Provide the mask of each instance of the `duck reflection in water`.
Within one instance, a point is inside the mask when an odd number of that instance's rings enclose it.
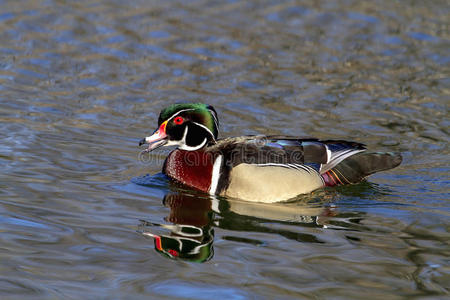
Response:
[[[213,226],[232,231],[267,232],[279,234],[287,238],[302,242],[317,243],[323,243],[316,236],[308,233],[267,227],[267,221],[312,227],[327,228],[328,220],[335,215],[335,208],[331,206],[323,206],[323,202],[318,206],[310,206],[298,202],[273,204],[253,203],[231,199],[221,199],[194,192],[180,191],[176,192],[170,192],[163,198],[163,204],[171,210],[165,220],[169,224],[162,224],[141,220],[139,231],[145,236],[153,238],[156,251],[171,259],[180,259],[193,262],[205,262],[211,259],[214,253],[213,245],[214,235],[214,230]],[[240,242],[256,244],[264,244],[264,242],[246,238],[234,237],[228,235],[226,239]],[[329,193],[324,197],[330,197]]]
[[[172,259],[181,259],[194,262],[204,262],[210,260],[213,256],[213,246],[214,230],[212,227],[212,216],[211,203],[210,199],[186,194],[178,194],[170,193],[165,196],[163,200],[163,204],[170,209],[170,214],[165,220],[173,224],[159,224],[141,220],[140,231],[143,235],[154,238],[155,248],[158,252]],[[170,231],[168,234],[155,234],[156,229],[163,229]]]

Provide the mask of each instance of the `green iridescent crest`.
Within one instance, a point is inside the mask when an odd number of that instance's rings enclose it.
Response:
[[[215,110],[212,106],[202,103],[179,103],[177,104],[173,104],[162,110],[159,116],[158,125],[172,117],[178,113],[189,116],[191,120],[199,123],[205,126],[214,134],[216,139],[218,135],[218,127],[219,125],[217,115]]]

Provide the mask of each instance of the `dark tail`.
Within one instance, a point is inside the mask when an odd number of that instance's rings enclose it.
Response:
[[[374,173],[394,168],[400,164],[402,160],[402,156],[400,154],[389,152],[385,153],[379,152],[361,152],[347,158],[333,168],[322,175],[327,186],[331,186],[350,183],[356,183],[368,176]]]

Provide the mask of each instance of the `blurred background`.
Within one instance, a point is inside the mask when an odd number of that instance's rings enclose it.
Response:
[[[4,0],[0,2],[0,288],[1,298],[122,298],[159,297],[197,299],[225,298],[229,299],[360,298],[442,297],[450,292],[449,241],[449,124],[450,82],[449,1],[401,1],[335,1],[31,1]],[[178,101],[193,101],[213,104],[219,115],[222,137],[250,134],[279,134],[353,140],[367,144],[373,150],[402,152],[404,164],[393,170],[375,175],[361,184],[317,191],[288,204],[267,206],[246,204],[232,199],[212,199],[169,183],[160,172],[167,150],[154,153],[145,161],[139,160],[138,140],[154,131],[161,108]],[[195,240],[185,230],[197,227],[199,235]]]

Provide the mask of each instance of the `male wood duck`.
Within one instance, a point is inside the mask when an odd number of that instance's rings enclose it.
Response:
[[[178,146],[168,156],[164,162],[163,173],[175,181],[210,194],[231,197],[249,201],[266,202],[276,202],[290,199],[300,194],[308,193],[321,187],[355,183],[376,172],[390,169],[399,165],[402,160],[401,155],[393,153],[367,152],[364,144],[341,140],[321,140],[313,138],[302,139],[288,136],[246,136],[218,139],[218,131],[219,123],[216,111],[212,106],[201,103],[189,103],[185,104],[173,104],[161,111],[158,122],[158,127],[152,135],[141,140],[139,145],[148,144],[147,152],[163,146]]]

